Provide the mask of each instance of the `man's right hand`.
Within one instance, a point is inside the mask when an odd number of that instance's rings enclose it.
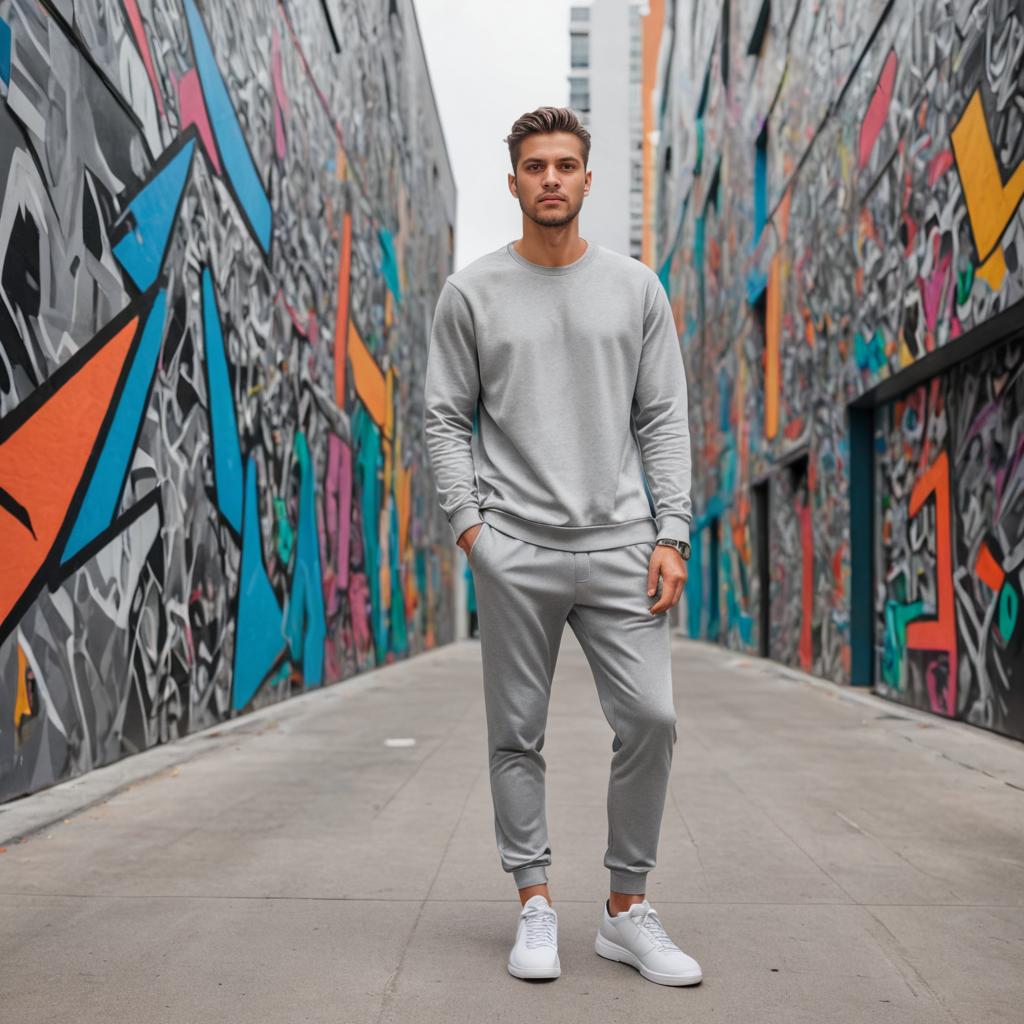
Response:
[[[465,530],[462,535],[458,538],[457,545],[464,550],[468,558],[472,547],[480,530],[482,529],[483,523],[477,523]]]

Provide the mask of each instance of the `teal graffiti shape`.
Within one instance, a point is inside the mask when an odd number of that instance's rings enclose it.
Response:
[[[289,564],[294,546],[295,535],[287,515],[286,505],[283,499],[275,497],[273,502],[277,529],[277,552],[279,560],[285,565]]]
[[[295,566],[285,623],[285,632],[289,641],[292,660],[302,660],[304,684],[307,688],[322,685],[326,620],[323,595],[322,572],[315,506],[316,498],[314,471],[306,438],[303,433],[297,433],[294,444],[295,456],[300,468],[300,496]]]
[[[999,598],[998,612],[999,630],[1004,643],[1008,643],[1013,632],[1019,614],[1019,598],[1014,588],[1008,581],[1004,581]]]
[[[257,470],[254,458],[250,455],[246,462],[244,502],[242,516],[242,559],[239,585],[232,693],[232,707],[239,711],[248,704],[272,668],[284,645],[281,633],[281,611],[264,565],[257,493]]]
[[[213,279],[208,266],[202,273],[203,336],[205,348],[212,444],[218,507],[237,532],[241,532],[243,511],[243,468],[236,413],[232,393],[227,353]]]
[[[361,404],[353,411],[352,428],[356,457],[354,467],[355,475],[359,483],[361,519],[364,547],[365,570],[369,592],[371,626],[373,635],[377,662],[382,664],[387,648],[387,610],[382,607],[380,572],[382,557],[379,541],[380,512],[383,499],[382,474],[378,468],[384,464],[379,428]]]
[[[882,678],[891,689],[903,690],[905,682],[903,664],[906,648],[906,625],[923,613],[923,602],[919,600],[909,604],[902,604],[891,600],[886,602],[885,613],[885,633],[882,658]]]
[[[391,584],[390,588],[391,602],[390,613],[391,651],[399,655],[406,655],[409,649],[401,568],[401,553],[399,545],[399,530],[397,502],[392,499],[391,504],[389,549]]]
[[[382,259],[380,270],[384,277],[388,287],[391,291],[396,302],[401,302],[401,291],[399,277],[399,269],[392,236],[388,228],[380,228],[378,235],[382,251]]]
[[[856,365],[862,370],[868,370],[873,373],[878,371],[886,365],[886,361],[882,339],[880,332],[876,331],[872,336],[870,341],[866,341],[863,335],[859,332],[855,333],[854,344],[854,353]]]

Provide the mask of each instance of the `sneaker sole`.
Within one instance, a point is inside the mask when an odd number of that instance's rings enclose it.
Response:
[[[515,977],[522,979],[543,979],[556,978],[560,977],[560,964],[547,968],[522,968],[514,966],[510,960],[507,965],[508,972]]]
[[[595,943],[595,953],[607,959],[624,963],[637,969],[644,978],[658,984],[673,986],[685,986],[697,984],[702,981],[702,972],[695,975],[671,975],[649,970],[632,952],[605,938],[599,931]]]

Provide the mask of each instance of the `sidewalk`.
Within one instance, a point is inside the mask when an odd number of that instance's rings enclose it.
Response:
[[[649,896],[673,937],[703,965],[705,981],[694,989],[654,986],[629,967],[596,957],[592,946],[607,885],[605,791],[611,740],[582,651],[567,629],[560,654],[546,742],[552,897],[559,913],[562,977],[555,982],[525,983],[505,971],[519,906],[511,880],[498,866],[488,782],[478,643],[466,641],[241,719],[237,726],[175,745],[183,763],[153,762],[158,773],[7,847],[0,857],[0,1005],[5,1019],[22,1022],[244,1024],[304,1022],[454,1024],[695,1021],[704,1024],[1019,1023],[1024,1005],[1024,746],[965,726],[951,724],[700,643],[674,642],[679,744]],[[0,827],[32,812],[31,801],[68,799],[59,788],[8,806]],[[415,738],[414,746],[387,746],[387,738]]]

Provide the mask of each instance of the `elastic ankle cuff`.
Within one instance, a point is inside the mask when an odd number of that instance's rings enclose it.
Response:
[[[648,872],[629,872],[611,868],[610,875],[610,891],[627,894],[637,895],[646,893],[646,881]]]
[[[512,872],[516,887],[520,889],[531,886],[547,884],[548,880],[546,868],[544,865],[532,865],[516,869]]]

